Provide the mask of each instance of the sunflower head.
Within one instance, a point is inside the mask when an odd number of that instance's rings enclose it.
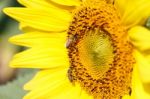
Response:
[[[68,53],[70,60],[70,67],[68,75],[70,79],[71,77],[71,82],[77,82],[81,84],[81,85],[86,91],[97,99],[102,98],[110,98],[121,97],[126,94],[129,94],[131,90],[131,80],[132,70],[134,62],[134,59],[132,55],[133,49],[132,45],[129,41],[127,34],[127,30],[125,28],[121,23],[120,17],[115,8],[113,4],[108,4],[107,2],[103,1],[96,1],[94,2],[88,1],[84,2],[83,2],[82,6],[77,9],[75,13],[72,21],[68,31],[68,38],[69,44],[67,45],[68,49]],[[128,60],[128,64],[124,64],[127,62]]]
[[[138,34],[147,30],[141,29],[132,26],[138,25],[142,25],[150,14],[150,11],[146,10],[150,7],[150,2],[146,0],[81,0],[20,0],[18,1],[26,7],[22,8],[9,8],[4,11],[9,15],[20,21],[20,28],[27,33],[11,38],[10,41],[16,44],[31,47],[28,50],[14,56],[14,58],[11,63],[11,66],[16,67],[21,67],[42,68],[33,79],[26,86],[25,84],[25,89],[32,91],[24,97],[27,99],[47,99],[51,98],[56,99],[78,99],[80,96],[80,99],[120,99],[131,96],[138,98],[137,91],[140,80],[136,78],[138,78],[136,69],[137,65],[134,64],[142,65],[147,63],[139,62],[138,59],[142,60],[142,55],[134,56],[134,52],[138,49],[140,51],[144,49],[149,48],[149,44],[140,42],[146,42],[145,37],[141,38]],[[143,81],[148,81],[146,77],[143,77]],[[145,75],[143,72],[140,74]],[[142,6],[138,6],[142,4]],[[142,90],[143,86],[140,90]]]

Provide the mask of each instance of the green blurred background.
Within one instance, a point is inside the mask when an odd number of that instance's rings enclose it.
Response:
[[[26,82],[30,80],[37,70],[29,69],[18,69],[10,68],[9,66],[9,62],[14,54],[15,54],[23,50],[25,48],[17,46],[12,44],[8,42],[8,40],[11,36],[16,35],[20,33],[22,33],[21,32],[18,27],[18,22],[17,22],[4,14],[2,11],[2,9],[6,7],[9,7],[22,6],[17,3],[17,0],[0,0],[0,99],[23,99],[21,98],[25,95],[26,91],[23,90],[23,86]]]

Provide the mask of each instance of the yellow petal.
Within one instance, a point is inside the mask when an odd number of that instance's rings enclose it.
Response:
[[[52,8],[59,9],[50,3],[49,4],[47,0],[18,0],[19,3],[29,8],[33,8],[40,9],[49,10],[47,9]]]
[[[49,0],[59,4],[69,6],[79,6],[81,2],[79,1],[81,0]]]
[[[125,11],[127,4],[128,1],[129,3],[129,0],[115,0],[115,3],[114,1],[116,8],[117,6],[117,9],[120,13],[122,16]]]
[[[92,96],[86,93],[88,92],[84,91],[85,90],[81,88],[80,96],[76,99],[93,99],[93,96]]]
[[[45,10],[49,10],[50,8],[54,8],[59,10],[63,10],[61,11],[65,10],[69,10],[69,11],[75,8],[72,6],[63,6],[53,2],[49,0],[18,0],[20,4],[21,4],[28,8],[41,9]]]
[[[68,89],[69,88],[65,88],[68,90],[64,90],[64,91],[59,93],[59,94],[52,97],[49,99],[79,99],[79,95],[81,94],[81,88],[78,84],[78,87],[77,85],[73,86],[73,85]],[[82,99],[87,99],[85,98],[84,98]]]
[[[27,33],[15,36],[10,38],[9,41],[15,44],[20,45],[31,47],[42,46],[49,47],[56,46],[62,48],[60,47],[64,48],[65,46],[66,41],[67,33],[63,32],[65,33],[54,33],[38,32],[30,32],[28,33]]]
[[[25,99],[93,99],[92,97],[85,93],[85,91],[81,89],[80,85],[78,84],[72,85],[68,79],[67,74],[67,69],[69,68],[53,68],[55,69],[43,70],[41,71],[37,73],[37,74],[30,82],[25,85],[25,89],[31,90],[32,91],[23,98]]]
[[[53,85],[47,83],[47,87],[46,85],[43,89],[43,87],[39,89],[35,90],[32,91],[27,94],[23,99],[53,99],[53,97],[57,96],[63,93],[64,91],[65,93],[67,89],[68,92],[69,88],[70,90],[72,86],[69,86],[69,83],[66,83],[69,81],[65,81],[68,79],[64,80],[63,80],[56,83],[53,83]],[[61,98],[57,98],[60,99],[66,99],[63,97]],[[41,85],[37,86],[40,87],[40,86]]]
[[[132,84],[132,99],[150,99],[150,93],[149,92],[145,90],[144,85],[141,80],[140,78],[138,66],[136,64],[133,71]],[[149,76],[148,74],[147,76]]]
[[[147,83],[149,83],[150,81],[150,64],[147,60],[140,52],[136,51],[135,51],[134,55],[136,60],[137,66],[139,73],[140,79],[141,77],[142,82]]]
[[[131,27],[138,24],[143,24],[148,17],[149,15],[150,17],[150,12],[149,8],[150,6],[150,0],[115,0],[117,8],[118,8],[121,13],[122,18],[122,22],[128,27]]]
[[[68,67],[62,67],[60,68],[56,68],[44,70],[40,70],[32,80],[27,83],[24,87],[25,90],[35,90],[40,89],[47,86],[51,85],[51,86],[64,80],[65,78],[66,80],[67,71]]]
[[[122,99],[132,99],[132,97],[128,95],[125,95],[125,97],[124,95]]]
[[[40,30],[33,28],[22,22],[20,22],[19,27],[19,29],[23,31],[23,32],[27,32],[40,31]],[[42,30],[41,32],[43,32]]]
[[[67,97],[68,95],[68,98],[71,99],[73,98],[69,98],[71,95],[76,94],[72,92],[74,92],[74,88],[68,79],[67,74],[67,68],[65,69],[61,69],[63,70],[55,68],[55,70],[43,70],[36,75],[34,79],[25,86],[25,88],[30,89],[32,89],[31,92],[27,94],[24,98],[25,99],[67,99]],[[76,91],[77,94],[78,93],[81,91]]]
[[[69,66],[68,58],[67,54],[67,50],[65,48],[63,49],[55,47],[55,45],[51,45],[50,47],[38,47],[32,48],[28,50],[22,52],[15,55],[10,63],[10,66],[14,67],[25,68],[51,68],[65,66]]]
[[[129,36],[133,45],[139,50],[142,51],[149,50],[150,48],[150,30],[147,29],[143,27],[139,26],[134,26],[136,27],[131,28],[128,33],[129,33]]]
[[[64,31],[68,29],[69,22],[71,21],[71,16],[69,12],[65,11],[58,10],[56,9],[52,9],[48,11],[44,10],[35,9],[23,8],[5,8],[4,11],[6,14],[23,23],[25,23],[25,24],[34,28],[46,31]]]

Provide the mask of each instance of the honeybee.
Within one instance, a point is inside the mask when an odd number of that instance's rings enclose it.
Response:
[[[73,83],[75,79],[74,78],[72,75],[72,69],[70,67],[68,70],[68,79],[71,80],[69,81]]]
[[[73,43],[77,42],[79,38],[79,36],[80,35],[77,34],[69,36],[66,44],[66,48],[67,48]]]

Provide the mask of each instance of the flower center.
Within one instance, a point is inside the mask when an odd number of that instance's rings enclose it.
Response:
[[[113,48],[111,40],[109,36],[110,35],[108,35],[101,30],[93,30],[89,31],[89,33],[85,33],[87,34],[82,38],[78,44],[78,49],[80,54],[79,55],[81,63],[82,63],[89,72],[90,75],[94,78],[99,79],[97,78],[102,77],[105,72],[110,68],[112,63],[113,63],[114,54],[113,53]]]
[[[119,99],[123,96],[127,94],[130,94],[131,90],[131,80],[132,70],[134,62],[134,59],[132,55],[133,49],[132,45],[129,43],[126,30],[121,24],[121,22],[114,5],[110,4],[107,3],[99,0],[99,2],[84,2],[81,7],[78,8],[74,13],[74,17],[68,31],[68,41],[67,43],[68,53],[70,60],[70,67],[68,71],[68,77],[71,82],[71,83],[75,84],[76,83],[80,83],[81,87],[86,90],[86,92],[94,97],[94,99]]]

